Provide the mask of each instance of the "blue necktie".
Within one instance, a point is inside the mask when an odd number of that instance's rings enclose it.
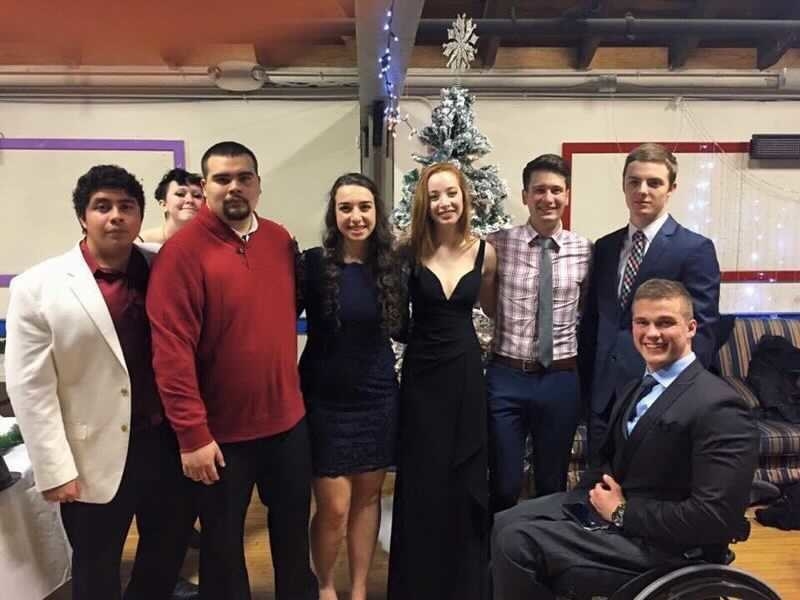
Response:
[[[627,412],[627,418],[623,419],[622,426],[626,438],[628,435],[628,423],[632,421],[636,418],[637,414],[636,408],[641,400],[649,394],[658,383],[658,382],[652,375],[648,373],[643,378],[633,401],[629,406]]]

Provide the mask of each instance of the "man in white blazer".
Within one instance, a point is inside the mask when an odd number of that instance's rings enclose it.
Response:
[[[150,329],[144,310],[150,255],[132,245],[142,226],[144,195],[140,183],[129,173],[118,166],[97,165],[79,178],[73,194],[73,205],[85,237],[71,251],[36,265],[13,280],[7,318],[6,372],[8,392],[30,456],[38,489],[48,501],[60,502],[62,519],[73,550],[73,600],[115,600],[121,598],[120,567],[122,550],[133,515],[137,520],[139,541],[130,583],[125,590],[124,599],[166,600],[171,595],[184,554],[193,518],[187,481],[182,475],[175,435],[165,420],[151,365]]]

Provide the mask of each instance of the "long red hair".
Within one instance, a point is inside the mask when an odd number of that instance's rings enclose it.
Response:
[[[466,243],[471,239],[470,224],[471,220],[472,200],[469,183],[461,170],[451,163],[444,162],[431,164],[422,171],[413,197],[410,241],[411,249],[416,260],[420,261],[432,255],[435,249],[432,232],[434,225],[430,216],[430,198],[428,190],[428,180],[437,173],[446,172],[452,173],[457,179],[463,198],[463,211],[457,223],[458,230]]]

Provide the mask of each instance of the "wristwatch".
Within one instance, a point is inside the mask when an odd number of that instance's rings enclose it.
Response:
[[[623,527],[623,523],[626,505],[627,504],[623,501],[615,508],[611,515],[611,521],[616,527],[621,529]]]

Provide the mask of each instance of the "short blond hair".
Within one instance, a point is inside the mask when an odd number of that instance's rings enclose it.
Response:
[[[677,298],[681,300],[682,308],[681,312],[688,321],[694,319],[692,298],[688,291],[681,282],[670,280],[657,278],[653,278],[646,281],[639,286],[634,295],[633,302],[640,300],[668,300]]]

